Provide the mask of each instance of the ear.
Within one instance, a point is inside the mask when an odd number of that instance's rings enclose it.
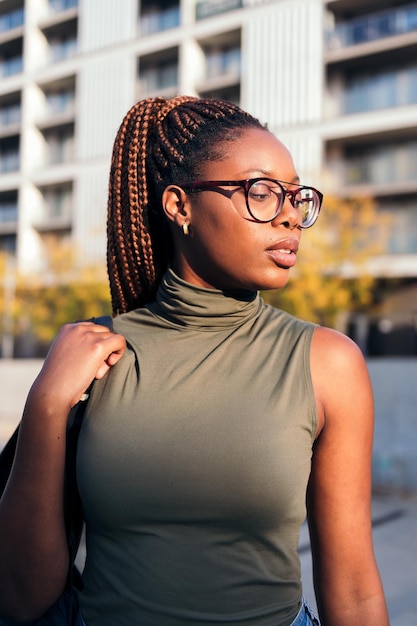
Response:
[[[165,214],[169,221],[177,225],[181,228],[185,221],[190,221],[191,216],[190,203],[187,195],[181,187],[174,185],[168,185],[165,189],[162,195],[162,206]]]

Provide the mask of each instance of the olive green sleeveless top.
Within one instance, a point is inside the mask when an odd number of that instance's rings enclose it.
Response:
[[[297,551],[300,527],[305,517],[305,499],[317,418],[310,372],[310,345],[314,327],[264,304],[257,293],[240,291],[228,293],[191,286],[169,271],[163,280],[153,304],[115,318],[115,331],[126,336],[129,350],[105,378],[94,386],[78,446],[78,479],[87,525],[87,559],[84,574],[85,587],[81,600],[86,626],[199,626],[203,625],[288,626],[297,614],[301,599],[300,566]]]

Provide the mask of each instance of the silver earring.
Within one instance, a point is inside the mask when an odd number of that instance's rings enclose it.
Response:
[[[182,225],[182,229],[184,236],[188,236],[189,234],[189,228],[187,222],[184,222]]]

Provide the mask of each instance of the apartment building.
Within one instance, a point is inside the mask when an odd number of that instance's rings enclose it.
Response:
[[[377,198],[379,210],[395,216],[386,256],[375,261],[375,272],[384,279],[414,281],[417,277],[417,2],[389,0],[0,0],[0,248],[14,255],[21,270],[47,271],[51,244],[69,243],[77,252],[80,263],[104,262],[107,179],[113,139],[124,112],[139,98],[155,95],[173,96],[179,93],[221,97],[238,103],[265,122],[290,147],[302,179],[318,186],[325,181],[330,191],[371,194]]]
[[[417,354],[417,92],[417,5],[416,1],[368,0],[330,0],[324,3],[327,11],[325,27],[326,41],[323,60],[326,86],[323,105],[322,138],[323,158],[333,189],[343,194],[356,195],[367,195],[375,198],[380,214],[388,213],[391,217],[390,234],[385,255],[373,260],[372,269],[380,279],[385,291],[385,303],[382,307],[383,316],[371,325],[371,352]]]

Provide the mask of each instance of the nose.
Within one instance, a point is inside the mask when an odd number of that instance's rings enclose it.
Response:
[[[281,225],[292,230],[296,228],[301,229],[301,215],[300,211],[296,208],[294,206],[295,195],[290,191],[287,190],[284,200],[283,205],[280,212],[272,222],[273,225]]]

